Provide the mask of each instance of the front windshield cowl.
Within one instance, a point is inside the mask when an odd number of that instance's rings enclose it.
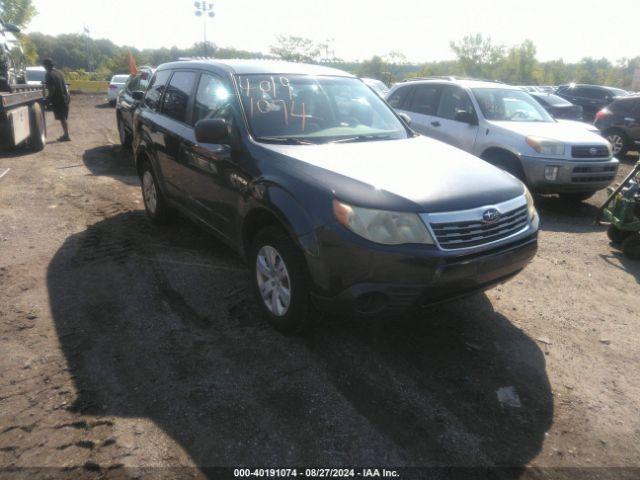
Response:
[[[333,76],[249,74],[236,77],[242,107],[251,136],[258,142],[292,144],[319,144],[340,141],[368,141],[409,138],[412,134],[383,100],[357,78]]]

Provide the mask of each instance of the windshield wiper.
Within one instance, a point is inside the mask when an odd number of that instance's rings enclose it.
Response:
[[[263,142],[274,143],[294,144],[303,145],[314,145],[315,143],[301,138],[295,137],[290,137],[268,136],[264,136],[262,137],[256,137],[256,140]]]
[[[375,140],[382,140],[387,139],[392,137],[388,134],[375,134],[371,135],[360,135],[356,136],[337,139],[327,143],[342,143],[359,142]]]

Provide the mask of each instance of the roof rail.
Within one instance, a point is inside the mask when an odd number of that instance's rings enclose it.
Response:
[[[481,81],[495,83],[505,83],[498,80],[494,80],[481,78],[468,77],[460,76],[448,76],[430,76],[412,77],[404,79],[403,82],[407,82],[425,80],[450,80],[448,81],[462,80]]]

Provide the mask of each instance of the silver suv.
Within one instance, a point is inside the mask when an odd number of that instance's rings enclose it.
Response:
[[[450,77],[429,77],[403,82],[395,85],[386,97],[391,106],[411,119],[411,127],[421,133],[469,152],[507,171],[524,182],[531,190],[541,193],[557,193],[570,200],[582,201],[609,185],[616,177],[619,161],[612,157],[610,144],[586,124],[555,119],[528,94],[519,88],[496,82]]]

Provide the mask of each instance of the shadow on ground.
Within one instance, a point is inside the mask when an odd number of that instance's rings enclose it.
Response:
[[[606,231],[605,227],[597,225],[594,222],[598,209],[593,203],[569,201],[554,195],[537,195],[535,198],[535,204],[541,220],[540,225],[541,230],[560,232],[577,233],[584,233],[602,231]]]
[[[110,176],[128,185],[139,185],[139,180],[135,168],[132,153],[119,145],[105,145],[86,150],[83,155],[83,161],[86,166],[94,176]]]
[[[48,290],[58,336],[78,393],[72,409],[83,414],[149,418],[184,448],[198,466],[388,465],[393,466],[523,466],[538,454],[553,418],[553,402],[543,354],[535,342],[492,307],[484,295],[392,320],[360,320],[324,317],[305,338],[280,336],[264,323],[249,292],[248,274],[238,258],[227,248],[183,220],[165,228],[152,227],[139,211],[114,216],[68,238],[48,267]],[[513,386],[523,404],[521,408],[504,407],[497,401],[496,390]]]

